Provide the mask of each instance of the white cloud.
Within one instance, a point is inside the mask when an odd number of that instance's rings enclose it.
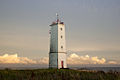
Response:
[[[73,53],[68,56],[67,57],[67,64],[77,65],[75,64],[79,65],[80,64],[118,64],[118,62],[114,61],[108,61],[104,58],[100,58],[96,56],[92,56],[92,57],[88,55],[82,56],[77,55],[76,53]],[[49,58],[48,57],[44,57],[42,58],[38,61],[37,62],[37,63],[42,64],[48,64],[49,62]]]
[[[105,58],[101,58],[101,59],[96,56],[95,57],[91,57],[89,56],[90,55],[80,56],[74,53],[72,54],[69,56],[68,56],[67,60],[68,64],[105,64],[106,63],[106,59]]]
[[[28,64],[28,63],[35,64],[37,62],[26,57],[18,57],[18,55],[16,54],[11,55],[7,54],[2,55],[4,56],[0,56],[0,63],[4,63],[2,64],[7,63],[15,63]]]
[[[108,61],[104,58],[99,58],[96,56],[90,57],[89,55],[81,56],[78,55],[74,53],[72,54],[70,54],[67,58],[67,64],[77,65],[82,64],[119,64],[115,61]],[[47,57],[40,58],[39,60],[33,60],[26,57],[18,57],[18,55],[16,54],[11,55],[9,54],[5,54],[2,56],[0,56],[0,64],[10,64],[8,63],[13,64],[17,64],[15,63],[20,64],[49,64],[49,58]]]
[[[0,64],[48,64],[49,60],[49,58],[48,57],[44,57],[38,60],[33,60],[26,57],[18,57],[18,54],[11,54],[13,55],[7,54],[3,54],[5,55],[0,56]]]
[[[117,64],[117,62],[115,61],[109,61],[108,64]]]
[[[37,62],[40,64],[48,64],[49,62],[49,58],[48,57],[44,57],[42,58]]]

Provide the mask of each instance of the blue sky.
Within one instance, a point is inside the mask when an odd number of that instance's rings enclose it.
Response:
[[[120,61],[120,8],[120,0],[0,0],[0,54],[2,57],[5,53],[6,54],[12,55],[17,53],[19,57],[27,57],[31,59],[38,59],[44,57],[48,57],[49,47],[49,31],[50,27],[49,26],[56,18],[55,14],[58,13],[60,17],[61,20],[65,22],[66,28],[66,38],[68,55],[75,53],[80,56],[88,55],[91,56],[96,56],[100,58],[104,58],[107,60]]]

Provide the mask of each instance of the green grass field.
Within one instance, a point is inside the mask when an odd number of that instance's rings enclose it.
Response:
[[[66,69],[59,69],[61,70],[55,69],[43,69],[27,70],[11,70],[8,69],[4,70],[0,70],[0,80],[120,80],[120,72],[110,72],[104,73],[106,72],[100,71],[95,72],[81,71],[68,69],[64,70]]]

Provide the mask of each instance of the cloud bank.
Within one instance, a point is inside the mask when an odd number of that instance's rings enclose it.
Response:
[[[88,64],[119,64],[115,61],[108,61],[104,58],[99,58],[96,56],[90,57],[89,55],[81,56],[78,55],[74,53],[72,54],[70,54],[67,58],[67,64],[73,65]],[[49,64],[49,58],[48,57],[44,57],[38,60],[33,60],[26,57],[18,57],[18,55],[16,54],[11,55],[9,54],[5,54],[2,56],[0,56],[0,64]]]
[[[81,56],[78,55],[74,53],[72,54],[67,58],[68,64],[105,64],[106,63],[106,59],[105,58],[101,58],[101,59],[96,56],[94,57],[90,57],[89,55]]]
[[[0,63],[5,64],[7,64],[12,63],[12,64],[16,63],[20,64],[18,63],[23,64],[29,64],[29,63],[33,64],[37,63],[37,62],[33,60],[26,57],[18,57],[18,55],[16,54],[11,55],[7,54],[2,55],[4,56],[0,56]]]

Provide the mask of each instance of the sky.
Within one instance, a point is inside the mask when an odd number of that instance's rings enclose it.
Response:
[[[49,40],[50,36],[49,34],[50,26],[49,26],[52,22],[56,20],[56,15],[54,14],[58,13],[61,21],[65,23],[66,31],[66,35],[67,57],[68,65],[94,64],[97,65],[112,65],[114,64],[119,65],[120,63],[120,0],[0,0],[0,62],[1,66],[4,66],[4,64],[48,64],[49,48]]]

